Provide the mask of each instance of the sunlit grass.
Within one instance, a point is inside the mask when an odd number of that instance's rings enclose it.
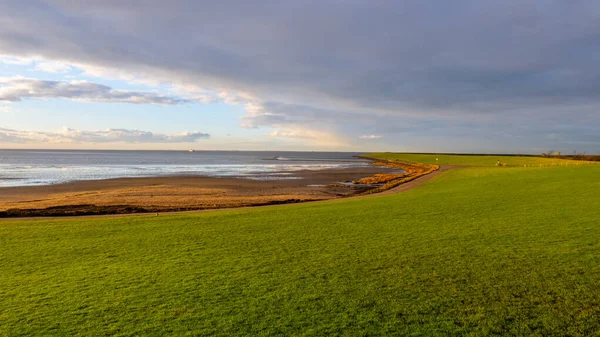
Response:
[[[498,162],[504,166],[529,167],[566,166],[594,165],[599,163],[597,162],[578,161],[562,159],[531,156],[513,156],[491,155],[459,155],[437,154],[425,154],[395,153],[384,152],[365,155],[367,157],[391,160],[399,160],[409,162],[413,162],[430,164],[451,165],[463,165],[487,167],[493,166],[497,166]]]
[[[15,336],[52,335],[225,335],[486,335],[595,335],[600,333],[599,307],[600,299],[600,166],[570,167],[531,169],[472,168],[455,170],[444,174],[409,192],[391,195],[269,208],[174,215],[22,221],[7,220],[0,223],[0,335]]]

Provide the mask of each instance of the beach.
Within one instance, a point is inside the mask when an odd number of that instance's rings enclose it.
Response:
[[[360,185],[344,186],[336,183],[354,181],[376,174],[397,172],[397,168],[373,166],[343,168],[339,169],[305,170],[295,172],[295,179],[269,180],[257,180],[227,177],[213,177],[189,175],[75,181],[65,183],[41,186],[0,187],[0,216],[7,217],[87,215],[157,212],[214,209],[279,204],[323,200],[350,196],[365,192],[373,187]]]

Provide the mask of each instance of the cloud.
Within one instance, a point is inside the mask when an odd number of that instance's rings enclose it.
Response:
[[[0,78],[0,102],[17,102],[28,98],[41,99],[58,98],[94,102],[104,102],[138,104],[174,105],[188,102],[180,97],[168,96],[153,92],[130,91],[122,90],[116,90],[104,85],[83,81],[59,81],[43,80],[19,77],[13,77],[7,78]]]
[[[66,73],[72,70],[73,67],[63,62],[50,61],[44,60],[39,57],[31,57],[24,58],[8,56],[4,55],[0,55],[0,64],[12,65],[21,66],[34,65],[34,68],[31,70],[41,71],[51,73]]]
[[[66,73],[71,71],[72,67],[64,63],[58,62],[44,61],[42,62],[38,62],[35,67],[34,70],[36,70],[51,73]]]
[[[248,129],[255,129],[259,128],[258,126],[251,124],[243,123],[239,125],[241,127],[239,128]]]
[[[86,131],[73,129],[65,127],[61,130],[56,132],[28,131],[23,131],[10,129],[0,128],[0,142],[9,143],[52,143],[56,144],[61,143],[180,143],[195,142],[202,139],[206,139],[211,138],[209,134],[196,131],[170,135],[155,133],[147,131],[124,129],[112,129],[92,131]]]
[[[356,141],[366,130],[390,129],[383,133],[386,142],[396,143],[408,133],[411,138],[430,139],[444,133],[455,135],[443,145],[462,146],[489,140],[492,147],[504,140],[506,134],[523,136],[522,142],[554,141],[544,137],[557,125],[569,125],[569,134],[562,133],[565,143],[578,141],[581,133],[600,134],[600,124],[590,125],[600,107],[600,70],[597,66],[600,44],[599,2],[591,0],[539,3],[517,0],[404,1],[379,3],[355,1],[305,2],[301,1],[259,2],[220,1],[209,3],[182,0],[166,5],[162,0],[147,0],[142,7],[116,1],[81,2],[18,0],[5,0],[0,3],[0,53],[13,56],[12,61],[37,57],[77,66],[89,74],[155,83],[168,83],[183,91],[175,96],[198,101],[218,100],[230,104],[244,104],[247,112],[244,125],[275,127],[282,132],[298,128],[348,136]],[[536,120],[547,121],[525,128],[519,126]],[[410,126],[422,127],[411,132]]]
[[[206,133],[201,133],[197,131],[193,131],[195,132],[185,132],[168,136],[166,138],[166,142],[174,143],[179,142],[194,142],[201,139],[206,139],[210,138],[210,135]]]
[[[314,139],[318,139],[317,135],[311,132],[307,132],[306,130],[279,130],[269,133],[269,136],[274,137],[288,137],[293,138]]]
[[[34,63],[34,60],[30,58],[16,57],[4,56],[0,55],[0,63],[10,65],[17,65],[19,66],[30,65]]]
[[[342,138],[333,133],[311,129],[307,129],[299,127],[290,128],[282,127],[282,129],[274,131],[268,134],[270,137],[283,138],[290,138],[306,140],[310,141],[314,143],[319,144],[323,146],[333,146],[344,147],[348,146],[348,142],[347,142]]]
[[[358,138],[363,139],[371,140],[374,139],[380,139],[384,137],[381,135],[376,135],[372,134],[370,135],[362,135]]]

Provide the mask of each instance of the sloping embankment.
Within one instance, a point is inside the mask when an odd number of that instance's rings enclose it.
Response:
[[[382,184],[382,185],[364,192],[360,194],[363,195],[377,193],[391,189],[414,180],[418,178],[429,174],[435,171],[439,170],[439,165],[435,165],[418,163],[411,163],[398,161],[384,160],[380,160],[367,157],[358,157],[375,161],[372,165],[402,169],[405,173],[399,174],[378,174],[355,181],[358,184]]]

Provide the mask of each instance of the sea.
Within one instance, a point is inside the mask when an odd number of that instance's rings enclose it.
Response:
[[[336,152],[292,152],[250,151],[126,151],[76,150],[0,150],[0,187],[48,185],[84,180],[97,180],[128,177],[146,177],[196,175],[214,177],[235,177],[258,180],[302,179],[294,173],[305,170],[337,169],[355,167],[365,167],[370,165],[368,161],[354,157],[360,153]]]

